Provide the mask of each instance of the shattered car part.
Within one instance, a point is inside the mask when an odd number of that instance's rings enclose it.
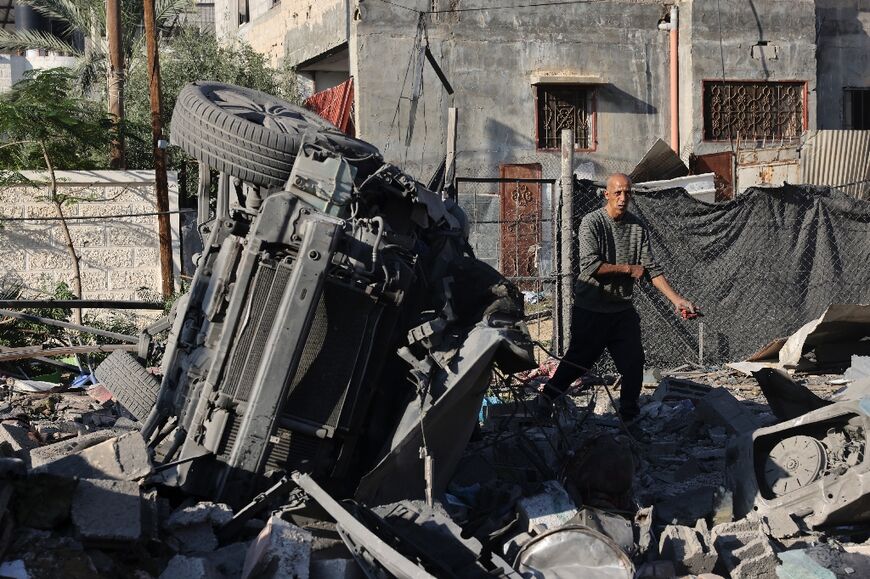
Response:
[[[634,575],[634,566],[629,558],[612,539],[603,534],[581,525],[567,525],[545,532],[522,545],[513,567],[527,577],[544,577],[558,579],[566,579],[580,577],[594,579],[631,579]]]
[[[241,188],[236,210],[214,224],[186,297],[179,302],[163,361],[164,376],[159,396],[142,430],[156,458],[159,482],[240,507],[286,472],[300,469],[323,481],[342,497],[351,496],[365,473],[371,470],[360,494],[375,503],[386,497],[407,498],[442,492],[472,431],[493,361],[508,371],[532,367],[531,342],[524,324],[522,294],[495,270],[466,254],[467,221],[457,205],[446,202],[355,140],[344,140],[314,124],[313,131],[326,138],[306,141],[302,124],[309,112],[294,113],[285,102],[281,111],[244,116],[247,122],[263,123],[245,139],[266,138],[275,123],[291,122],[299,148],[281,157],[290,180],[249,199]],[[209,124],[198,115],[214,107],[180,108],[172,116],[182,129],[179,143],[188,154],[214,164],[223,156],[240,179],[266,166],[202,141],[192,127]],[[199,82],[186,102],[210,97],[223,114],[236,109],[226,103],[271,100],[238,87]],[[250,183],[274,186],[274,177]],[[404,478],[389,477],[399,467]],[[344,156],[350,150],[367,155]]]
[[[836,524],[857,523],[870,520],[870,463],[866,455],[870,417],[870,397],[857,401],[839,402],[776,425],[760,429],[731,441],[726,454],[728,484],[734,492],[734,515],[739,518],[751,513],[774,519],[785,517],[801,519],[811,528]]]
[[[807,388],[796,383],[791,378],[785,371],[775,368],[764,368],[752,373],[769,403],[771,410],[775,416],[781,420],[789,420],[830,404],[831,402],[818,397]]]
[[[301,473],[293,473],[292,479],[335,520],[344,541],[363,568],[370,569],[375,564],[387,572],[400,579],[404,578],[419,577],[423,579],[434,577],[403,556],[354,517],[345,509],[309,476]],[[369,576],[379,576],[370,572]]]

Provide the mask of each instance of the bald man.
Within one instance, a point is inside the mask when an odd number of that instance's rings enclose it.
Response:
[[[619,412],[625,421],[632,421],[639,413],[638,400],[641,388],[644,363],[644,353],[641,340],[640,319],[632,304],[633,284],[644,278],[650,279],[654,287],[672,302],[676,312],[696,313],[696,307],[673,289],[664,276],[651,251],[648,231],[636,216],[627,210],[632,194],[629,176],[619,173],[609,176],[604,194],[606,205],[584,216],[578,229],[579,259],[579,274],[575,282],[570,344],[563,359],[574,364],[562,363],[543,391],[542,400],[546,408],[584,372],[575,366],[590,368],[607,348],[622,378]]]

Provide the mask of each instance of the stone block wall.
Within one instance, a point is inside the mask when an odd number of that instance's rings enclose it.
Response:
[[[57,174],[59,182],[58,193],[69,197],[63,208],[75,249],[80,258],[83,299],[108,299],[121,300],[154,299],[160,295],[162,284],[159,259],[157,215],[122,216],[157,212],[153,171],[62,171]],[[0,289],[21,287],[25,296],[37,298],[49,296],[59,282],[67,282],[72,289],[73,271],[61,222],[37,219],[57,216],[54,205],[50,202],[48,186],[23,185],[0,188]],[[179,279],[180,247],[179,214],[170,214],[176,286]],[[178,210],[176,175],[169,173],[170,211]],[[45,181],[45,174],[28,171],[27,178],[35,182]]]

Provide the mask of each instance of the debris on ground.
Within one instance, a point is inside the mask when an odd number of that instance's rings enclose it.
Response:
[[[784,578],[870,576],[870,459],[868,455],[870,368],[865,353],[870,330],[866,306],[835,305],[795,335],[763,350],[783,361],[649,370],[639,417],[627,424],[618,415],[618,378],[587,373],[550,407],[542,408],[538,394],[560,363],[553,355],[538,362],[524,316],[524,304],[538,304],[545,296],[521,289],[466,251],[467,221],[457,205],[382,160],[376,149],[322,124],[309,112],[248,89],[204,81],[184,88],[173,116],[173,138],[201,163],[219,163],[236,181],[234,207],[203,229],[209,236],[187,295],[139,340],[137,356],[117,349],[96,368],[46,384],[11,377],[0,401],[0,577],[121,577],[173,579],[428,577]],[[275,112],[281,137],[255,131],[233,134],[244,105]],[[239,147],[264,146],[269,154],[222,158],[204,127]],[[848,342],[848,357],[831,345],[828,338]],[[145,366],[159,348],[161,367]],[[157,344],[155,327],[168,332]]]

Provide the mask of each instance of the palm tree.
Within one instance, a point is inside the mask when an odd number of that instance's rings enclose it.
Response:
[[[103,85],[107,77],[108,52],[105,40],[106,28],[105,0],[18,0],[19,4],[30,6],[38,13],[60,24],[62,32],[58,35],[49,32],[16,30],[12,31],[0,29],[0,50],[11,51],[22,51],[32,49],[43,49],[75,57],[77,61],[74,71],[80,79],[82,92],[91,93]],[[144,54],[140,45],[144,44],[142,5],[141,0],[121,0],[123,54],[129,69],[140,64],[138,56]],[[156,0],[157,25],[162,28],[170,28],[182,13],[192,4],[191,0]],[[84,39],[84,48],[80,49],[73,40],[77,37]]]

